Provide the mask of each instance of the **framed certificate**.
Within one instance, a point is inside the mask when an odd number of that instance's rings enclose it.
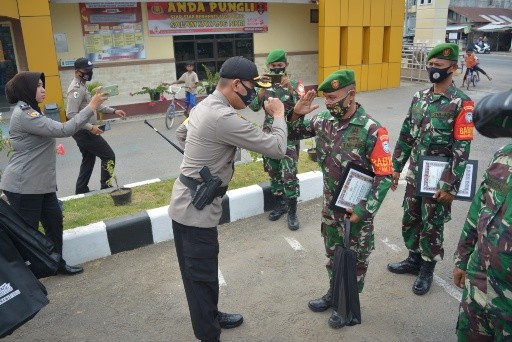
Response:
[[[365,199],[371,188],[373,183],[374,177],[375,176],[373,172],[362,167],[352,162],[349,162],[341,178],[338,189],[336,191],[330,206],[332,210],[344,211],[348,208],[352,208],[358,204],[363,199]]]
[[[427,156],[420,156],[419,161],[417,183],[417,196],[431,196],[438,190],[437,185],[442,175],[449,162],[449,157]],[[476,188],[476,181],[478,165],[478,160],[468,160],[464,174],[457,194],[454,198],[461,200],[471,201],[474,195]]]

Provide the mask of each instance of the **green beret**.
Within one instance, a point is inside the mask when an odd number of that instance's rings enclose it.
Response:
[[[349,85],[355,84],[354,71],[349,69],[342,69],[344,70],[339,70],[332,73],[322,82],[318,88],[318,91],[323,91],[327,93],[333,92],[337,90],[341,89]]]
[[[457,61],[459,56],[459,48],[457,44],[453,43],[441,43],[443,44],[439,44],[432,49],[429,53],[427,57],[427,61],[433,58],[435,58],[450,60]]]
[[[287,60],[285,51],[281,49],[277,49],[272,51],[268,54],[266,61],[267,64],[270,64],[276,62],[286,62]]]

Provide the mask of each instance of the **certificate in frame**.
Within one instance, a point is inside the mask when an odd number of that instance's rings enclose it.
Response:
[[[363,199],[365,199],[372,186],[375,175],[372,171],[366,169],[352,162],[348,162],[337,189],[330,204],[330,209],[338,211],[345,212],[347,208],[351,209],[359,203]]]
[[[432,196],[437,190],[437,185],[442,174],[448,164],[449,160],[449,157],[429,156],[419,156],[418,176],[416,181],[417,189],[416,196]],[[464,174],[457,194],[454,199],[467,201],[471,201],[474,196],[476,188],[476,182],[478,167],[478,160],[468,160]]]

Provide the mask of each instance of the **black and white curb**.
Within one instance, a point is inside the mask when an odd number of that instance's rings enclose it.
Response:
[[[64,237],[63,256],[69,264],[74,265],[101,258],[117,253],[134,249],[156,243],[173,239],[172,223],[168,213],[168,206],[152,209],[135,214],[96,223],[64,231]],[[243,188],[228,191],[223,200],[223,213],[219,224],[231,222],[257,215],[269,210],[274,206],[274,200],[270,191],[269,182],[259,185],[254,185]],[[300,187],[300,202],[310,200],[322,196],[322,174],[319,170],[298,175]]]

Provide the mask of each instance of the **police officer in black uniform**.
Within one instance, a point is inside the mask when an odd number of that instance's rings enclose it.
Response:
[[[101,158],[101,190],[110,187],[107,182],[110,178],[110,173],[106,170],[106,165],[111,159],[115,164],[115,155],[112,149],[109,145],[101,136],[103,132],[98,126],[98,122],[97,115],[93,115],[89,121],[82,129],[73,135],[73,139],[77,142],[79,149],[82,154],[82,161],[78,178],[76,184],[75,194],[86,193],[90,191],[88,185],[91,176],[95,165],[96,157]],[[93,74],[93,65],[87,58],[79,58],[74,62],[75,72],[75,77],[71,83],[67,91],[67,104],[66,115],[68,119],[72,118],[90,102],[91,95],[86,86],[86,82],[91,81]],[[114,114],[118,115],[122,118],[126,118],[126,113],[122,110],[104,106],[96,110],[109,114]]]

